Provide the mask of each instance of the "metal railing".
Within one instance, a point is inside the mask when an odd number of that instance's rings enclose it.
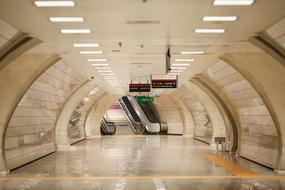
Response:
[[[134,120],[132,114],[130,112],[122,99],[119,99],[119,102],[121,107],[124,111],[130,124],[131,124],[131,126],[135,134],[143,134],[145,132],[146,124],[143,122],[138,122]]]
[[[101,124],[100,128],[101,126],[101,131],[103,134],[104,135],[114,135],[116,131],[116,127],[114,123],[113,122],[109,122],[104,119],[103,118]]]

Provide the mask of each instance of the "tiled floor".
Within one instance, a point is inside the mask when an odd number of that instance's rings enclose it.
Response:
[[[258,189],[285,189],[285,178],[279,179],[275,175],[272,170],[263,167],[246,160],[237,158],[226,154],[213,154],[208,145],[193,139],[176,136],[111,136],[106,137],[90,139],[81,142],[75,145],[68,151],[55,153],[25,166],[14,171],[5,177],[0,178],[0,189],[111,189],[117,190],[130,189],[164,190],[169,189],[173,190],[184,189],[190,190],[195,189],[237,189],[241,190]],[[227,167],[223,166],[223,162],[233,167],[235,169],[243,169],[253,172],[257,175],[253,177],[245,176],[238,176]],[[207,159],[207,155],[213,155],[215,159],[211,160]],[[272,180],[266,177],[271,176]]]

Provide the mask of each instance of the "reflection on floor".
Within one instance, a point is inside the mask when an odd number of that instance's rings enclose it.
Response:
[[[173,190],[180,189],[220,189],[242,190],[255,189],[285,189],[285,176],[275,176],[272,170],[268,169],[244,159],[235,157],[225,153],[216,154],[209,149],[209,146],[199,141],[184,137],[166,136],[109,136],[111,137],[94,138],[83,141],[73,146],[69,151],[59,152],[48,156],[16,170],[6,176],[0,177],[0,189],[111,189],[120,190],[149,189],[164,190],[169,189]]]

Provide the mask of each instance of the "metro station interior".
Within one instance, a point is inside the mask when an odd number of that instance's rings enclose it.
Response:
[[[50,189],[149,190],[280,190],[285,188],[285,0],[95,0],[0,0],[0,189]]]

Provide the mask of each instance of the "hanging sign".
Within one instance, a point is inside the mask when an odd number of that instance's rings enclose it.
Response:
[[[140,103],[152,103],[154,101],[154,97],[139,96],[137,97],[136,98],[137,102]]]
[[[152,88],[177,88],[177,80],[175,79],[154,79],[150,82],[152,83]]]
[[[129,92],[150,92],[150,84],[129,84]]]

